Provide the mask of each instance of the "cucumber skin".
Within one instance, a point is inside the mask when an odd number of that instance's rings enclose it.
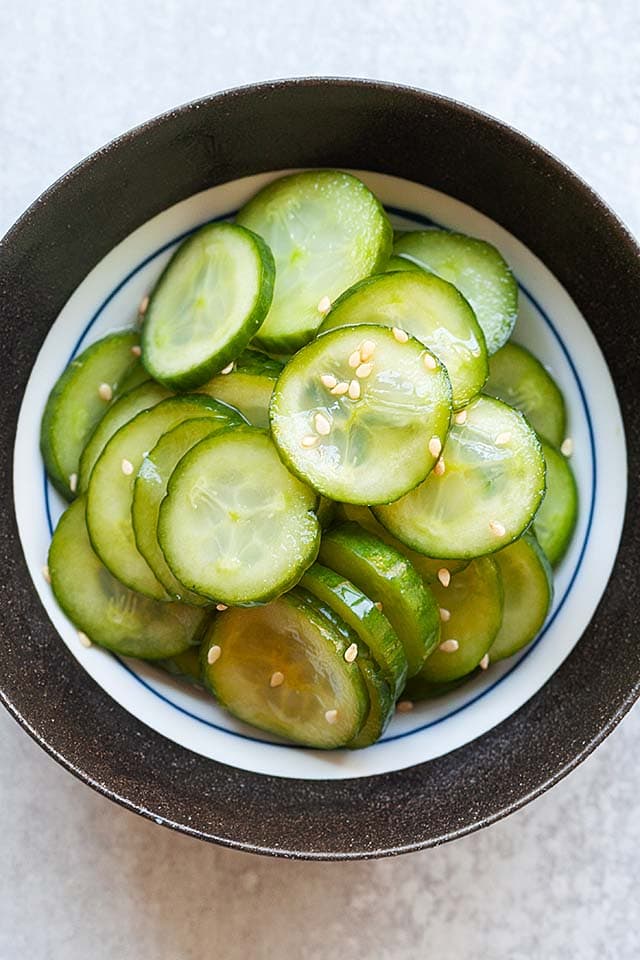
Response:
[[[212,224],[207,224],[182,243],[174,253],[161,274],[152,292],[146,313],[141,336],[143,365],[152,378],[170,389],[181,391],[194,390],[204,384],[223,369],[243,352],[259,329],[266,317],[272,302],[275,282],[275,262],[270,249],[261,237],[245,227],[234,223],[233,228],[248,234],[257,249],[262,268],[261,273],[260,290],[253,309],[242,328],[222,349],[187,372],[167,377],[149,361],[148,338],[149,325],[153,317],[154,298],[167,278],[175,259],[184,252],[185,246],[203,230],[208,229]]]

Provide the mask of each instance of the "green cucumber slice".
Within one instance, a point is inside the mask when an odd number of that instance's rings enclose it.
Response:
[[[173,657],[188,649],[196,642],[205,621],[204,611],[178,603],[162,603],[146,598],[122,585],[102,564],[92,549],[85,524],[85,497],[79,497],[63,514],[54,533],[49,552],[48,564],[53,592],[60,607],[79,630],[86,634],[91,641],[122,655],[150,659]]]
[[[276,265],[276,281],[272,306],[256,338],[256,342],[269,353],[291,354],[313,337],[328,307],[325,302],[334,300],[353,283],[382,269],[391,251],[392,229],[382,206],[362,182],[350,174],[333,170],[319,170],[290,175],[271,183],[258,193],[238,214],[237,221],[263,238],[272,250]]]
[[[518,287],[510,268],[498,250],[488,242],[459,233],[435,229],[411,232],[401,237],[394,246],[394,253],[407,257],[417,263],[429,272],[434,273],[456,286],[469,302],[484,333],[488,355],[494,354],[508,339],[514,327],[518,309]]]
[[[496,551],[516,539],[531,522],[542,500],[545,489],[545,464],[539,440],[522,415],[499,400],[480,395],[464,411],[464,423],[454,422],[442,454],[446,472],[438,476],[432,473],[423,484],[393,504],[373,507],[375,516],[393,535],[413,549],[431,556],[469,559]]]
[[[558,386],[540,361],[524,347],[510,341],[490,359],[489,376],[484,392],[509,404],[523,413],[535,431],[553,445],[559,448],[566,435],[566,414],[564,398]]]
[[[348,577],[365,595],[382,604],[382,609],[401,641],[407,658],[409,678],[417,673],[438,642],[439,632],[438,610],[432,594],[410,562],[395,549],[354,524],[346,524],[324,534],[319,553],[320,562],[344,577]]]
[[[504,604],[502,624],[489,650],[489,659],[494,661],[510,657],[532,641],[542,627],[550,608],[553,596],[553,574],[548,560],[534,536],[526,532],[522,538],[494,556],[499,569],[504,589]]]
[[[392,255],[389,259],[386,266],[385,271],[388,272],[407,271],[420,273],[423,272],[423,268],[407,258],[395,255]],[[396,239],[400,239],[398,235]]]
[[[322,529],[326,529],[330,527],[336,518],[336,510],[337,506],[335,502],[326,498],[321,496],[319,499],[316,513],[319,522]]]
[[[466,569],[456,574],[446,588],[438,582],[432,588],[442,618],[440,644],[428,658],[418,675],[408,682],[405,694],[409,699],[417,700],[441,695],[451,689],[450,685],[471,673],[478,666],[489,650],[500,628],[503,614],[503,589],[498,565],[494,557],[483,557],[472,561]]]
[[[272,433],[283,459],[294,473],[328,498],[345,502],[370,504],[393,501],[422,481],[438,459],[430,443],[443,445],[449,425],[451,406],[451,387],[444,367],[420,342],[404,333],[407,342],[398,342],[393,332],[385,327],[364,324],[330,331],[302,349],[286,366],[275,387],[270,410]],[[370,359],[351,367],[361,355]],[[352,392],[338,395],[348,385]]]
[[[576,482],[573,472],[566,458],[543,440],[542,447],[546,463],[546,494],[535,517],[533,528],[538,541],[552,566],[556,566],[563,558],[571,540],[576,526],[578,510],[578,494]]]
[[[173,395],[164,387],[150,380],[147,380],[137,387],[119,397],[101,419],[83,451],[80,460],[78,482],[78,490],[85,493],[88,488],[90,477],[95,464],[106,445],[118,430],[142,411],[150,408]]]
[[[185,420],[205,416],[218,420],[222,427],[238,422],[239,414],[217,401],[206,396],[194,394],[168,398],[149,410],[144,410],[118,430],[107,444],[98,459],[92,472],[87,493],[87,525],[93,548],[110,572],[131,589],[158,600],[167,599],[167,593],[137,549],[132,522],[132,507],[135,479],[147,452],[153,448],[162,435]]]
[[[402,643],[388,619],[378,608],[375,601],[371,599],[349,580],[333,570],[316,563],[308,569],[299,584],[320,601],[331,608],[357,635],[379,667],[395,699],[400,694],[406,680],[408,666],[406,654]]]
[[[151,295],[142,330],[142,358],[144,366],[154,379],[174,389],[194,389],[223,369],[242,352],[262,324],[271,304],[275,277],[275,267],[272,254],[262,239],[241,226],[223,222],[208,224],[198,230],[180,245],[163,272]]]
[[[173,657],[156,661],[156,665],[160,667],[174,677],[185,681],[194,686],[202,688],[203,684],[201,669],[200,647],[198,645],[190,647],[182,653],[177,654]]]
[[[222,419],[218,407],[210,410],[203,406],[200,417],[187,420],[162,435],[151,451],[144,457],[134,484],[131,512],[133,529],[137,548],[169,595],[185,602],[201,605],[209,603],[208,599],[189,591],[176,579],[166,561],[157,539],[157,528],[161,503],[166,493],[169,479],[178,462],[196,443],[224,428],[244,422],[239,414],[229,408]]]
[[[484,337],[472,309],[459,291],[451,284],[437,276],[418,269],[417,271],[386,273],[365,279],[348,290],[336,301],[319,329],[320,334],[335,328],[360,324],[376,324],[405,330],[430,349],[445,366],[451,382],[453,409],[462,408],[481,390],[488,374],[488,361]]]
[[[161,505],[158,527],[158,538],[168,564],[179,581],[195,592],[228,605],[246,605],[266,602],[293,586],[315,559],[318,551],[320,528],[314,509],[317,501],[316,495],[286,470],[267,432],[247,426],[230,429],[200,442],[183,457],[170,478],[167,495]]]
[[[226,374],[219,374],[201,387],[198,392],[203,392],[232,406],[239,410],[251,425],[264,428],[269,428],[269,406],[274,386],[282,370],[282,364],[256,351],[247,350],[233,362],[233,368]]]
[[[140,344],[137,332],[128,330],[112,334],[91,345],[70,363],[54,386],[47,401],[41,423],[40,448],[49,478],[59,493],[68,500],[72,499],[77,489],[80,457],[88,439],[108,409],[112,397],[120,388],[127,375],[139,364],[138,355],[131,350]]]
[[[348,644],[344,635],[293,591],[267,605],[248,609],[230,609],[214,619],[203,644],[202,659],[205,682],[219,702],[238,718],[263,730],[305,746],[326,749],[345,746],[357,736],[369,712],[369,701],[366,684],[357,665],[344,659]]]

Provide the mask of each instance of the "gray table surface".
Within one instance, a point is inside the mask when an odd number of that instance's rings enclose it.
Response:
[[[436,958],[440,960],[590,958],[623,960],[639,957],[638,888],[640,884],[640,770],[636,761],[640,714],[636,709],[592,758],[551,792],[502,823],[445,847],[397,859],[369,863],[311,864],[269,860],[209,846],[156,827],[102,799],[59,768],[5,715],[0,716],[1,757],[0,818],[3,870],[0,892],[0,958],[187,960],[194,958]],[[129,127],[176,104],[232,85],[284,76],[325,74],[392,79],[452,95],[510,122],[557,154],[594,186],[638,235],[640,231],[640,14],[637,1],[453,0],[355,0],[341,4],[311,0],[158,0],[153,4],[127,0],[4,0],[0,5],[0,234],[49,183],[80,158]]]

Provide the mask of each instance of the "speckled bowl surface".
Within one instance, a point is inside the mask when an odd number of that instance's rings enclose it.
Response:
[[[596,196],[565,167],[520,134],[464,106],[415,90],[370,82],[318,79],[282,82],[235,90],[183,107],[132,131],[83,162],[45,193],[11,230],[0,246],[0,327],[8,353],[5,415],[0,425],[2,485],[2,698],[27,731],[62,764],[105,795],[155,820],[199,837],[258,852],[313,858],[371,857],[427,847],[484,826],[535,797],[575,766],[603,739],[635,701],[640,688],[639,605],[634,595],[638,552],[638,489],[632,479],[617,562],[607,586],[624,512],[624,422],[629,477],[638,475],[640,448],[630,417],[638,394],[640,251],[618,220]],[[174,733],[171,713],[158,719],[122,696],[101,670],[70,644],[34,573],[35,541],[26,529],[26,514],[37,516],[43,502],[41,472],[29,469],[29,424],[39,419],[38,390],[47,387],[47,358],[73,334],[73,309],[115,262],[117,295],[136,280],[128,258],[143,250],[150,223],[193,226],[189,211],[196,202],[208,217],[228,212],[245,187],[276,170],[332,165],[362,171],[398,217],[437,219],[505,243],[534,294],[522,322],[545,354],[544,318],[558,334],[558,368],[565,364],[569,398],[574,374],[576,434],[580,433],[584,407],[585,464],[577,458],[584,526],[574,550],[575,571],[567,565],[553,625],[526,663],[516,663],[454,711],[412,729],[401,727],[365,761],[336,761],[330,767],[287,748],[275,762],[264,743],[249,747],[237,732]],[[556,364],[550,333],[548,363]]]

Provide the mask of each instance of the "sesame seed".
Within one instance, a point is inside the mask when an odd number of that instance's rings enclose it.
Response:
[[[560,449],[562,454],[567,458],[571,457],[574,449],[574,443],[572,437],[567,437],[561,445]]]
[[[444,567],[439,569],[437,573],[438,579],[444,588],[448,587],[450,583],[451,577],[450,571]]]
[[[432,371],[437,368],[437,362],[434,356],[429,353],[425,353],[423,360],[424,367]]]
[[[356,377],[362,379],[368,377],[371,373],[373,369],[373,362],[367,362],[369,363],[364,363],[357,367],[356,372]]]
[[[318,434],[322,436],[327,436],[331,431],[331,423],[325,415],[321,413],[316,413],[314,420],[315,428]]]
[[[391,330],[396,341],[400,343],[405,343],[408,341],[409,337],[405,330],[395,327]]]
[[[492,520],[489,524],[489,528],[494,535],[498,537],[503,537],[506,532],[506,528],[500,521],[496,520]]]
[[[482,658],[479,663],[480,668],[483,670],[487,670],[489,666],[490,661],[488,652]]]
[[[355,661],[357,657],[358,653],[358,647],[356,643],[352,643],[347,649],[344,654],[344,658],[346,662],[351,663]]]
[[[331,306],[331,301],[329,297],[325,295],[319,300],[317,307],[318,312],[322,313],[326,313],[330,310]]]
[[[129,476],[134,473],[134,468],[133,464],[126,458],[121,461],[121,468],[122,472],[125,476]]]
[[[143,298],[139,306],[139,310],[138,311],[141,316],[145,314],[148,308],[149,304],[149,296],[147,295],[143,297]]]
[[[72,493],[75,493],[77,489],[78,476],[76,473],[72,473],[69,477],[69,487]]]
[[[49,569],[48,565],[44,565],[42,568],[42,575],[45,581],[49,584],[51,583],[51,578]]]
[[[324,374],[326,375],[322,375],[320,379],[323,386],[328,389],[332,389],[336,386],[338,382],[335,376],[328,374]]]
[[[383,609],[383,605],[382,602],[378,601],[374,603],[374,605],[381,613]]]
[[[441,643],[438,648],[441,651],[445,653],[452,653],[456,652],[459,648],[459,642],[454,639],[448,639]]]
[[[442,622],[447,622],[450,620],[451,614],[449,610],[445,608],[439,607],[439,615]]]
[[[433,471],[436,476],[442,476],[445,472],[445,463],[444,458],[440,457],[434,466]]]
[[[408,713],[413,710],[414,706],[413,702],[408,700],[402,700],[397,703],[396,708],[397,713]]]
[[[439,457],[442,450],[442,443],[439,437],[433,436],[429,442],[428,447],[430,454],[434,457]]]
[[[348,359],[348,366],[353,369],[354,369],[361,365],[362,360],[359,350],[354,350]]]
[[[234,362],[231,362],[220,371],[221,375],[227,375],[231,373],[233,371],[234,367]]]
[[[467,410],[465,409],[460,411],[454,415],[454,420],[456,424],[461,425],[465,423],[467,419]]]
[[[131,352],[134,356],[139,357],[141,356],[142,352],[141,348],[139,345],[135,345],[131,347]]]
[[[319,437],[314,435],[307,435],[301,438],[300,444],[304,448],[311,448],[315,446],[319,443]]]
[[[228,606],[222,603],[218,603],[215,608],[217,611],[222,612],[228,609]]]
[[[511,432],[507,431],[501,433],[496,436],[495,441],[496,446],[503,446],[508,444],[511,440],[512,436]]]
[[[327,723],[332,724],[336,723],[338,716],[338,712],[336,709],[332,709],[326,711],[324,715]]]
[[[220,646],[213,644],[209,649],[207,655],[207,661],[209,665],[213,665],[220,658],[222,650]]]
[[[370,340],[364,340],[360,348],[360,355],[363,362],[368,361],[373,356],[375,349],[376,345],[374,341]]]
[[[271,675],[270,682],[270,687],[274,688],[278,687],[283,684],[284,680],[284,675],[281,671],[276,671]]]
[[[113,395],[113,391],[111,387],[108,383],[101,383],[98,389],[98,394],[101,399],[107,402],[111,401]]]
[[[335,387],[330,390],[330,394],[338,396],[343,395],[347,393],[349,388],[349,383],[345,381],[337,383]]]
[[[349,385],[348,390],[348,394],[351,400],[358,400],[361,395],[361,390],[360,383],[356,380],[352,380]]]
[[[80,642],[83,647],[88,648],[92,646],[92,642],[85,632],[81,631],[78,631],[78,638]]]

